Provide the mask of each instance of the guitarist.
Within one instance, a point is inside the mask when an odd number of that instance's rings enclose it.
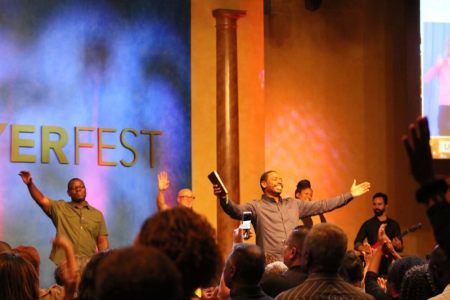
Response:
[[[378,238],[378,230],[382,224],[386,224],[385,233],[392,242],[394,248],[397,252],[401,252],[403,249],[402,235],[399,224],[394,220],[388,217],[387,216],[386,211],[388,204],[388,197],[385,193],[378,192],[372,196],[372,206],[374,214],[374,217],[364,222],[359,230],[354,242],[354,249],[361,252],[362,254],[366,253],[370,253],[371,249],[369,248],[377,248],[378,246],[377,242]],[[379,271],[379,275],[386,275],[390,260],[385,257],[381,262]],[[367,239],[367,243],[363,243],[365,239]]]

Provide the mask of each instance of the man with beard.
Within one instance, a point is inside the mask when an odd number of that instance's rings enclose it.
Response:
[[[372,204],[374,215],[371,219],[365,221],[359,230],[354,242],[354,249],[362,253],[370,253],[371,249],[369,248],[376,248],[380,245],[377,244],[378,236],[378,230],[382,224],[386,224],[385,233],[391,241],[396,251],[400,253],[403,249],[400,226],[396,221],[388,217],[387,218],[386,209],[388,205],[388,197],[385,193],[378,192],[373,195],[372,200]],[[379,271],[379,275],[386,275],[389,264],[389,260],[384,258],[381,263]],[[363,243],[365,239],[367,239],[367,243]]]
[[[219,185],[214,185],[214,194],[218,197],[221,206],[225,213],[234,219],[241,220],[244,212],[249,210],[252,214],[251,221],[256,233],[256,244],[262,248],[266,254],[271,254],[282,260],[282,247],[283,241],[287,239],[294,228],[297,226],[299,218],[316,215],[334,210],[347,204],[354,198],[362,195],[369,191],[370,187],[370,182],[364,182],[357,185],[355,179],[349,191],[333,198],[316,201],[300,201],[291,197],[283,198],[281,195],[283,188],[283,179],[277,171],[265,171],[260,178],[260,186],[263,192],[261,199],[251,201],[241,205],[233,202],[227,195],[223,196],[223,191]]]
[[[30,171],[21,171],[19,175],[27,186],[30,194],[33,199],[51,220],[56,229],[56,236],[62,235],[68,238],[72,242],[74,249],[76,255],[82,255],[91,256],[96,253],[96,250],[100,251],[108,249],[109,245],[107,229],[103,215],[100,211],[89,205],[86,199],[86,189],[83,181],[78,178],[73,178],[68,182],[67,193],[71,199],[71,203],[63,200],[55,201],[48,198],[34,185]],[[65,260],[65,254],[63,249],[57,247],[53,247],[50,256],[51,260],[58,265]]]

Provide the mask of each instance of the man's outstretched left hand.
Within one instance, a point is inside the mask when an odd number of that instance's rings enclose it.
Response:
[[[370,183],[368,182],[364,182],[357,185],[356,184],[356,179],[355,179],[351,188],[350,191],[353,197],[357,197],[362,195],[369,191],[370,189]]]

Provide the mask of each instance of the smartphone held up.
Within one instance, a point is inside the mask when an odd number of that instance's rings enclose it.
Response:
[[[241,229],[243,229],[243,238],[244,240],[248,240],[250,237],[251,220],[252,214],[250,211],[244,211],[242,217],[242,222],[240,226]]]

